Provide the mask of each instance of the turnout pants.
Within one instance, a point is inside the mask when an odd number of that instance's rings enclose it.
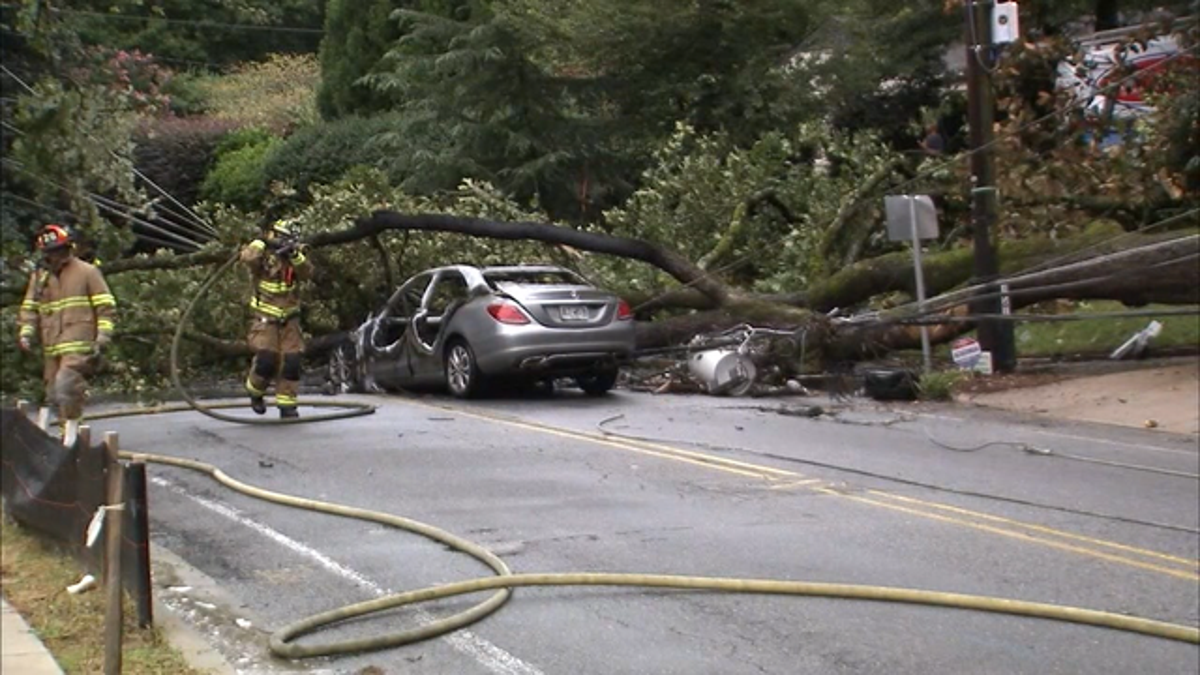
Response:
[[[299,317],[295,316],[283,322],[262,317],[253,318],[248,335],[248,343],[254,354],[246,384],[247,391],[253,396],[264,396],[273,381],[277,381],[276,390],[276,404],[282,408],[296,406],[301,369],[301,363],[304,346]]]
[[[60,420],[78,420],[82,417],[87,385],[87,377],[92,370],[89,354],[69,354],[60,356],[44,357],[44,382],[46,397],[49,404],[56,406]]]

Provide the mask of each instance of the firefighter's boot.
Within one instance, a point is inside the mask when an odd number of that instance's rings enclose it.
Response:
[[[299,418],[299,413],[297,407],[293,405],[294,406],[280,406],[279,409],[280,419],[295,419]]]
[[[252,411],[259,415],[262,415],[266,413],[267,407],[263,396],[251,394],[250,398]]]

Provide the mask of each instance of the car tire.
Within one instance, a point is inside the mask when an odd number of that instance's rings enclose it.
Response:
[[[445,383],[450,393],[459,398],[467,399],[479,396],[484,390],[484,378],[478,367],[473,350],[467,342],[460,338],[456,338],[447,343],[444,352],[444,369]]]
[[[615,368],[597,371],[584,376],[579,376],[575,378],[576,385],[588,395],[596,397],[606,395],[615,385],[618,378],[618,370]]]
[[[354,345],[348,342],[340,345],[331,352],[328,363],[328,378],[333,393],[351,393],[355,394],[364,393],[363,379],[360,371],[361,367],[356,358],[356,351]]]

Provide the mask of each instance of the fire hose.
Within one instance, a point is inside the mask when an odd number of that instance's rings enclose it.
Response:
[[[415,643],[450,633],[485,618],[506,603],[515,587],[582,586],[613,586],[863,600],[933,606],[1046,619],[1108,628],[1200,645],[1200,628],[1104,611],[996,597],[894,587],[785,580],[640,574],[573,573],[515,574],[500,557],[481,546],[436,527],[396,515],[271,491],[237,480],[211,464],[170,456],[123,450],[121,459],[159,464],[196,471],[241,494],[274,503],[314,512],[375,523],[420,535],[472,557],[493,570],[496,575],[398,593],[368,601],[351,604],[311,616],[279,629],[270,637],[270,650],[279,657],[296,659],[379,650]],[[222,421],[244,424],[290,424],[350,418],[373,413],[376,407],[364,404],[305,402],[301,405],[345,408],[339,412],[290,420],[259,419],[218,413],[217,409],[245,407],[242,403],[201,404],[183,386],[178,370],[179,348],[190,313],[211,288],[217,279],[237,261],[235,256],[210,275],[184,311],[172,342],[170,359],[171,379],[187,404],[89,415],[93,419],[99,419],[192,410]],[[485,591],[496,591],[485,600],[468,609],[412,629],[375,636],[314,644],[299,644],[296,639],[342,622],[401,607]]]

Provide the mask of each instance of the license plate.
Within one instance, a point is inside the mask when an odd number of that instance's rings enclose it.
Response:
[[[566,305],[568,306],[560,306],[560,316],[562,320],[569,321],[574,321],[587,320],[589,317],[588,307],[583,306]]]

